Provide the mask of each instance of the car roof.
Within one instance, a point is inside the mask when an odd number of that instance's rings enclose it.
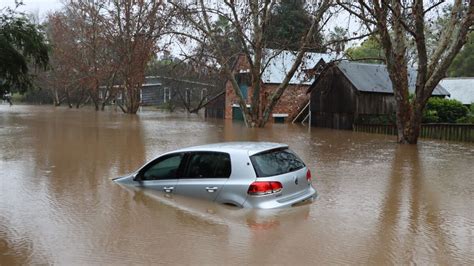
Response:
[[[258,153],[273,149],[284,148],[288,148],[287,144],[268,142],[224,142],[218,143],[208,144],[190,147],[181,149],[176,151],[184,152],[189,151],[207,151],[226,152],[245,151],[251,156]]]

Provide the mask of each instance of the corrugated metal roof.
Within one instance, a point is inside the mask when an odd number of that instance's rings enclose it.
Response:
[[[441,80],[440,84],[451,94],[450,98],[455,99],[459,101],[464,104],[469,104],[474,103],[474,77],[467,78],[446,78]]]
[[[278,84],[282,83],[286,75],[290,69],[297,56],[297,51],[285,51],[270,49],[264,49],[264,56],[262,62],[262,68],[267,65],[262,74],[262,81],[265,83],[273,83]],[[304,70],[311,69],[322,59],[327,63],[328,62],[335,59],[337,55],[333,54],[311,53],[307,52],[304,56],[301,64],[288,84],[298,84],[311,85],[314,80],[314,77],[307,78],[305,74]]]
[[[386,93],[393,93],[392,85],[386,66],[379,64],[372,64],[353,62],[345,61],[341,61],[336,63],[338,67],[343,73],[359,91]],[[415,89],[417,73],[416,69],[410,68],[408,71],[409,92],[414,93]],[[432,95],[436,95],[449,96],[449,92],[444,89],[441,85],[438,85],[433,92]]]

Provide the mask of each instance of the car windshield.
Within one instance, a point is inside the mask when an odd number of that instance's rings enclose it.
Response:
[[[257,154],[250,157],[251,160],[257,175],[257,177],[266,177],[284,174],[298,170],[306,166],[298,157],[295,153],[288,149],[278,149],[276,150],[272,150]]]

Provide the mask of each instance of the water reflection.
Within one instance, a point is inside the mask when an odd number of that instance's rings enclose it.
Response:
[[[307,128],[295,125],[271,125],[264,129],[247,129],[241,124],[230,121],[210,120],[178,113],[144,112],[137,117],[111,112],[94,112],[44,107],[15,106],[11,108],[0,107],[0,167],[3,171],[0,181],[0,264],[223,264],[315,264],[406,264],[411,263],[434,264],[470,264],[474,259],[473,240],[474,216],[472,205],[474,197],[474,144],[423,141],[417,146],[398,146],[392,136],[387,136],[313,128],[309,134]],[[244,140],[287,142],[302,158],[313,171],[313,182],[321,197],[312,204],[276,211],[260,211],[234,208],[178,196],[168,197],[154,191],[128,189],[111,182],[110,178],[130,172],[161,153],[182,147],[213,142]]]

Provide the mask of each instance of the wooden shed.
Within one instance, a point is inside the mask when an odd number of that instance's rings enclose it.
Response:
[[[396,104],[390,79],[385,65],[360,63],[345,61],[328,63],[308,90],[311,101],[310,107],[311,115],[311,126],[341,129],[352,129],[354,122],[367,120],[371,117],[380,116],[392,116],[395,112]],[[409,90],[414,93],[416,80],[416,70],[409,68]],[[433,92],[433,96],[445,97],[450,95],[442,86],[438,85]]]

